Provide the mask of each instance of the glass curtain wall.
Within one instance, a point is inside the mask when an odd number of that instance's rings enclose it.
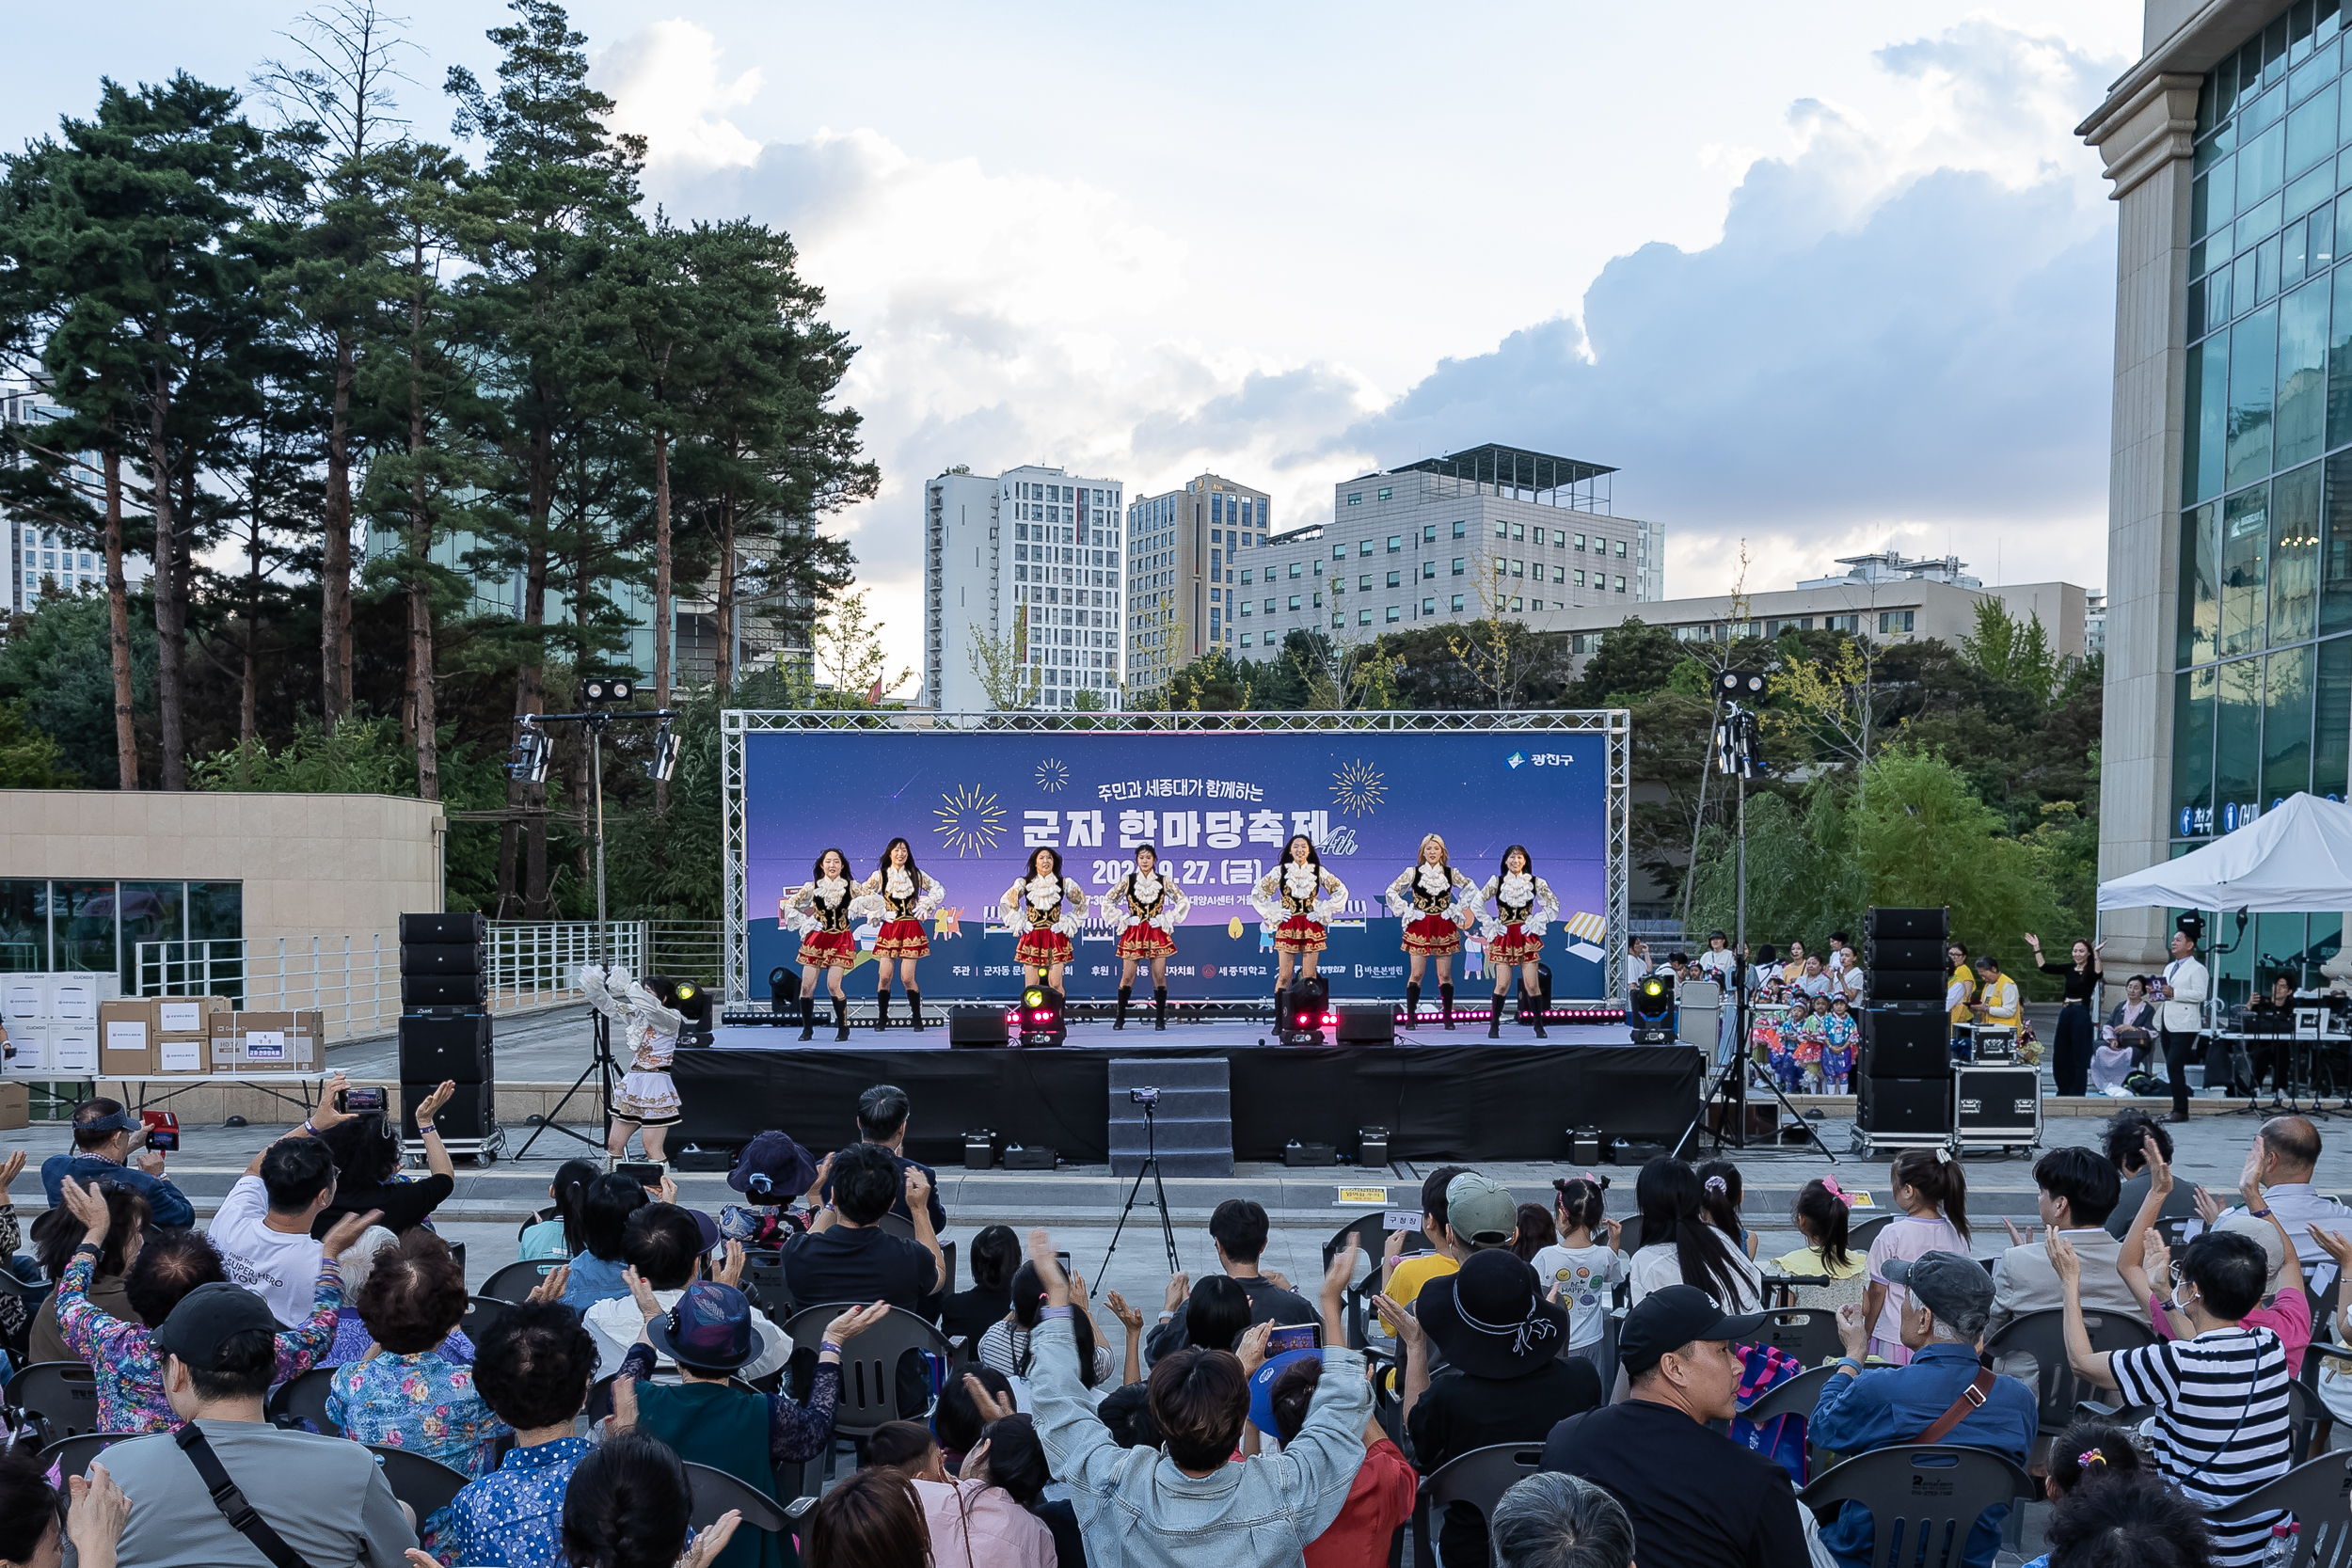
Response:
[[[0,973],[90,972],[118,974],[127,993],[134,990],[137,942],[155,941],[234,940],[243,937],[241,882],[74,880],[0,878]]]

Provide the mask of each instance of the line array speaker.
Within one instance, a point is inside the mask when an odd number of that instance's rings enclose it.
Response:
[[[479,912],[461,913],[404,913],[399,918],[399,940],[404,945],[424,943],[464,943],[479,945],[487,941],[486,918]]]
[[[402,1003],[404,1009],[421,1007],[484,1007],[487,1001],[485,977],[478,973],[450,975],[403,974],[401,977]]]
[[[399,1021],[399,1074],[404,1083],[437,1084],[445,1080],[466,1085],[494,1082],[491,1021],[488,1015],[476,1010],[407,1011]]]
[[[400,954],[401,973],[405,975],[461,975],[480,974],[484,967],[484,947],[478,942],[419,942],[402,944]]]
[[[1873,907],[1866,911],[1865,932],[1867,940],[1898,939],[1944,942],[1948,936],[1948,911],[1944,908],[1890,908]]]

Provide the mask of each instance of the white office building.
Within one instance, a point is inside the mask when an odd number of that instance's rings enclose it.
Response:
[[[985,711],[1002,705],[1046,709],[1119,706],[1124,678],[1122,488],[1120,481],[1070,475],[1058,467],[1027,465],[991,478],[953,467],[926,483],[924,499],[925,628],[924,703],[942,711]],[[1021,673],[993,696],[979,670],[993,667]]]
[[[98,540],[76,538],[19,515],[0,515],[0,528],[5,530],[7,586],[0,594],[0,606],[21,614],[38,609],[44,592],[105,592],[105,560]],[[66,414],[37,388],[20,383],[0,387],[0,423],[15,424],[57,420]],[[125,554],[124,565],[127,587],[135,591],[151,578],[151,566],[144,556]],[[87,477],[95,482],[95,463]]]

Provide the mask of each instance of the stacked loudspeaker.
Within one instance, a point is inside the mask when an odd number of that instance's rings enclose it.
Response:
[[[436,1118],[452,1154],[470,1154],[485,1162],[494,1158],[501,1135],[496,1124],[491,1019],[487,1009],[485,949],[487,921],[479,913],[459,914],[404,914],[400,917],[402,1012],[398,1029],[404,1137],[414,1143],[413,1107],[444,1081],[455,1084],[453,1095]]]
[[[1873,908],[1867,912],[1864,963],[1867,997],[1862,1018],[1862,1044],[1855,1080],[1859,1101],[1855,1140],[1862,1151],[1945,1144],[1952,1131],[1952,1065],[1949,1021],[1945,1006],[1948,910]]]

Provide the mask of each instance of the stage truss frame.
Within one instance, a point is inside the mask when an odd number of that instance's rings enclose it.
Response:
[[[1629,709],[1393,710],[1260,712],[940,712],[928,709],[724,709],[721,714],[724,997],[729,1004],[749,1001],[747,850],[746,738],[753,734],[800,731],[917,730],[979,734],[1082,732],[1097,734],[1430,732],[1473,734],[1560,734],[1599,736],[1607,743],[1605,892],[1609,926],[1603,969],[1612,995],[1624,995],[1629,889],[1630,716]]]

